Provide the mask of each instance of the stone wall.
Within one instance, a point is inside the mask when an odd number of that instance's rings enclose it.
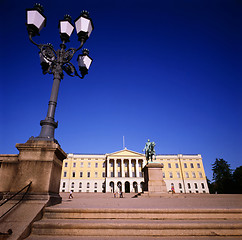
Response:
[[[0,193],[10,192],[11,184],[12,184],[17,174],[17,170],[19,161],[18,158],[18,154],[0,154]]]

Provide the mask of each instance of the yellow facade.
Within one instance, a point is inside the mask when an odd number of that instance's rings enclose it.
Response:
[[[110,154],[92,154],[88,155],[80,154],[68,154],[68,158],[63,163],[60,191],[68,191],[72,190],[80,192],[106,192],[115,191],[118,185],[123,191],[132,192],[138,192],[142,191],[142,185],[144,181],[142,170],[146,163],[144,154],[142,154],[126,149]],[[168,192],[173,184],[176,192],[183,193],[208,193],[207,183],[201,155],[185,155],[180,154],[176,155],[157,155],[154,161],[164,164],[163,177],[166,183]]]

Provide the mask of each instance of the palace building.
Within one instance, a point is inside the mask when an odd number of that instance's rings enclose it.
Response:
[[[118,187],[122,192],[142,192],[144,180],[142,169],[146,164],[145,155],[140,153],[129,150],[125,148],[125,149],[112,153],[106,154],[68,154],[67,158],[63,162],[61,181],[60,188],[60,192],[68,192],[72,190],[75,192],[112,192],[117,191]],[[209,193],[201,155],[200,154],[192,155],[175,154],[173,155],[157,155],[154,161],[156,162],[163,163],[163,177],[167,187],[167,191],[168,193],[173,185],[176,193]]]

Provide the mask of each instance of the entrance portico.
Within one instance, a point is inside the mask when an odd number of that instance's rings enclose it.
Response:
[[[106,178],[106,192],[113,192],[117,191],[128,192],[142,192],[142,187],[144,183],[144,178],[142,177],[138,178],[134,177],[136,178]]]
[[[145,165],[145,159],[144,155],[130,150],[125,149],[120,151],[107,155],[106,166],[106,174],[107,172],[106,181],[106,192],[111,192],[115,191],[120,190],[124,192],[142,192],[142,184],[144,181],[142,169]]]

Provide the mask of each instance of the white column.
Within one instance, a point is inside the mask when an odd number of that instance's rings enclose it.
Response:
[[[137,187],[138,193],[141,192],[140,182],[137,182]]]
[[[132,177],[132,173],[131,164],[131,159],[127,159],[129,160],[129,177]]]
[[[125,167],[124,163],[124,159],[121,159],[121,177],[125,177],[124,167]]]
[[[143,161],[142,167],[143,169],[146,164],[146,160],[143,160]]]
[[[117,159],[114,159],[114,177],[117,177],[116,173],[117,175],[117,165],[116,167],[117,163]]]
[[[136,159],[136,177],[139,177],[139,170],[138,159]]]
[[[107,177],[110,177],[109,168],[109,159],[107,159],[107,169],[106,167],[107,171]]]

